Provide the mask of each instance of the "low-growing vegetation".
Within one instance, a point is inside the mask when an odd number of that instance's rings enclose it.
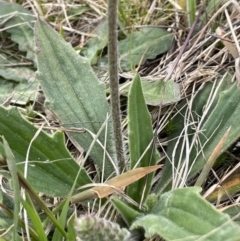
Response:
[[[240,241],[239,187],[240,87],[240,30],[239,26],[240,4],[236,1],[209,0],[200,2],[195,0],[171,1],[86,0],[80,1],[28,1],[0,1],[1,38],[0,95],[0,173],[1,177],[0,202],[0,240],[72,241],[139,240],[159,241],[164,240],[207,240],[217,240]]]

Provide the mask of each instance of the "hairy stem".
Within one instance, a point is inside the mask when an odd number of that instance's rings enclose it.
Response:
[[[114,133],[115,144],[117,155],[119,170],[121,173],[125,166],[125,161],[123,149],[123,145],[122,132],[121,123],[120,100],[119,94],[118,71],[118,59],[117,36],[118,38],[117,29],[117,16],[118,0],[109,0],[108,3],[108,47],[109,69],[110,87],[111,99],[111,103],[112,117]]]

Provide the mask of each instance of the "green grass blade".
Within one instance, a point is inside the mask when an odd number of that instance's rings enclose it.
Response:
[[[195,20],[196,14],[196,1],[194,0],[188,0],[186,1],[187,3],[188,19],[188,23],[190,28],[193,24]]]
[[[73,185],[73,187],[68,197],[64,203],[59,220],[57,221],[59,221],[59,225],[64,229],[66,225],[67,221],[67,216],[69,209],[70,198],[71,198],[75,185]],[[61,232],[59,231],[61,230],[56,229],[54,232],[53,236],[52,241],[57,241],[63,239],[63,236]]]
[[[14,212],[6,206],[4,204],[0,203],[0,206],[4,214],[11,219],[14,219]],[[32,240],[36,241],[38,240],[38,236],[34,229],[31,227],[29,227],[30,236],[32,237]],[[23,220],[19,218],[18,219],[18,226],[24,230],[25,230],[25,224]],[[15,239],[13,240],[19,240],[19,238]]]
[[[76,235],[77,237],[76,232],[74,227],[75,223],[75,216],[76,216],[75,212],[74,212],[69,219],[67,225],[67,229],[68,231],[67,236],[68,234],[67,239],[67,241],[76,241]]]
[[[12,178],[12,182],[14,194],[14,214],[13,221],[14,219],[13,234],[13,239],[15,240],[16,238],[18,226],[18,220],[20,209],[20,187],[17,173],[16,160],[5,138],[3,136],[2,138],[5,151],[8,169],[10,173]]]
[[[18,173],[18,177],[22,187],[26,188],[25,189],[33,200],[37,201],[36,202],[49,218],[53,223],[56,227],[61,233],[65,238],[67,235],[64,229],[59,222],[54,216],[53,214],[43,201],[38,195],[35,191],[23,176],[21,173]]]
[[[44,231],[43,226],[42,228],[42,223],[40,219],[39,215],[36,210],[31,200],[27,194],[27,201],[26,201],[23,199],[21,199],[21,204],[22,202],[23,206],[27,212],[28,217],[30,218],[35,228],[35,230],[39,238],[39,241],[46,241],[48,240]]]

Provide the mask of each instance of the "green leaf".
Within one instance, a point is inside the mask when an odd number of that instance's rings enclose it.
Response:
[[[11,226],[13,226],[13,214],[12,216],[8,215],[8,212],[3,208],[6,207],[6,209],[13,210],[14,208],[14,201],[11,196],[7,196],[7,194],[1,190],[1,193],[2,199],[0,203],[1,207],[0,212],[0,225],[1,229],[7,229]],[[2,189],[6,189],[5,184]],[[10,191],[12,189],[8,186],[6,187],[9,188]],[[11,180],[11,177],[9,177],[9,180]]]
[[[188,21],[188,25],[190,28],[193,24],[195,20],[196,16],[196,12],[197,6],[195,5],[197,5],[195,0],[190,0],[186,1],[187,5]]]
[[[171,104],[180,100],[180,89],[178,84],[171,80],[163,81],[165,80],[158,80],[151,83],[148,81],[142,81],[142,87],[144,96],[146,103],[146,104],[156,106],[161,104],[162,105]]]
[[[73,18],[79,19],[79,16],[76,15],[80,15],[90,10],[91,8],[87,6],[80,5],[80,6],[79,8],[77,4],[76,7],[74,4],[73,7],[67,10],[67,16],[72,19]]]
[[[17,84],[12,83],[14,82],[4,80],[0,78],[0,102],[3,103],[8,100],[12,103],[19,105],[26,105],[30,101],[34,101],[36,98],[36,92],[39,86],[39,82],[38,84],[37,81],[32,82],[28,82],[24,81],[24,82]]]
[[[143,227],[145,230],[145,235],[148,239],[155,234],[159,235],[167,241],[176,240],[193,241],[197,240],[212,241],[217,241],[221,240],[230,241],[239,241],[240,233],[239,226],[235,223],[226,215],[217,211],[213,206],[202,198],[198,193],[202,190],[196,186],[191,188],[177,189],[173,191],[163,194],[160,198],[157,204],[150,214],[140,218],[134,222],[130,229],[133,229],[139,227]]]
[[[74,51],[72,47],[68,44],[50,27],[45,23],[40,20],[36,23],[35,31],[36,37],[36,45],[38,49],[37,59],[38,65],[38,77],[48,101],[48,106],[61,122],[63,126],[67,125],[72,127],[81,128],[85,128],[96,135],[102,124],[105,120],[110,111],[106,98],[105,93],[93,71],[87,59],[81,57]],[[110,175],[116,170],[116,165],[115,148],[113,144],[112,123],[108,122],[106,149],[109,156],[106,156],[105,167],[103,171],[106,177]],[[87,151],[90,146],[93,138],[88,132],[81,134],[70,132],[68,135],[74,144],[79,145]],[[104,156],[103,148],[99,144],[95,144],[90,154],[96,163],[102,168]],[[105,135],[104,131],[100,135],[99,139],[104,147]]]
[[[14,85],[12,82],[5,80],[1,78],[0,79],[0,100],[1,104],[5,102],[9,97],[13,91]]]
[[[146,28],[142,28],[138,31],[133,32],[129,34],[127,38],[119,42],[119,52],[120,56],[119,59],[120,63],[120,67],[122,71],[128,71],[132,69],[139,64],[144,64],[147,59],[154,59],[158,55],[163,53],[167,51],[170,47],[173,39],[173,35],[164,29],[152,27],[148,27]]]
[[[160,157],[158,153],[155,148],[154,144],[151,144],[153,140],[153,134],[151,118],[146,105],[142,91],[140,77],[138,74],[134,78],[131,87],[129,95],[128,106],[128,119],[129,117],[128,129],[130,157],[130,168],[142,167],[151,166],[156,164]],[[138,203],[142,200],[143,204],[151,188],[152,179],[154,174],[152,173],[130,185],[127,189],[127,194],[134,200]],[[141,157],[140,163],[138,162]]]
[[[240,137],[240,127],[236,120],[240,119],[240,92],[235,83],[231,83],[228,87],[229,88],[219,92],[219,97],[216,104],[210,109],[208,118],[207,118],[202,127],[202,130],[204,130],[200,136],[201,143],[205,143],[204,152],[204,157],[202,152],[197,154],[196,163],[193,168],[191,172],[192,175],[196,174],[202,167],[205,163],[206,158],[208,158],[223,136],[227,130],[231,125],[231,130],[228,136],[226,141],[224,142],[222,150],[219,154],[221,154]],[[194,155],[194,152],[190,154],[193,160]]]
[[[73,213],[69,219],[67,225],[67,229],[68,231],[67,236],[67,240],[70,241],[76,241],[76,237],[77,237],[74,226],[75,222],[76,215],[74,211]]]
[[[174,126],[178,127],[170,133],[167,154],[170,160],[165,163],[161,180],[155,188],[156,193],[160,193],[167,187],[166,191],[170,188],[169,184],[172,179],[172,162],[176,168],[186,163],[186,158],[189,160],[188,165],[189,171],[187,177],[187,179],[192,177],[201,170],[228,128],[231,126],[231,130],[219,154],[220,155],[233,143],[240,137],[240,126],[236,120],[240,119],[240,93],[235,83],[231,83],[231,76],[226,76],[221,79],[216,80],[215,84],[211,83],[204,84],[204,88],[200,89],[198,94],[194,96],[192,100],[187,100],[192,106],[186,105],[187,101],[183,101],[177,108],[179,113],[172,121]],[[191,114],[188,120],[189,123],[195,123],[186,125],[186,118],[190,110]],[[187,145],[184,140],[187,135],[188,141]],[[191,151],[188,147],[192,147]],[[187,157],[184,153],[188,153]]]
[[[152,194],[149,194],[146,201],[146,205],[149,213],[150,210],[151,211],[156,204],[158,200],[158,196],[154,193],[150,193]]]
[[[58,221],[60,226],[64,229],[66,225],[67,215],[67,214],[69,207],[69,201],[67,198],[67,200],[61,211],[60,217],[59,217]],[[64,238],[63,234],[57,229],[55,229],[54,232],[52,239],[52,241],[56,241],[61,240]]]
[[[143,80],[141,81],[142,89],[143,93],[146,104],[154,106],[171,104],[180,100],[180,89],[178,84],[171,80],[166,81],[162,80],[157,80],[153,82]],[[125,88],[121,93],[123,96],[127,96],[129,91],[129,88]]]
[[[23,230],[27,229],[26,228],[25,222],[18,216],[14,215],[14,212],[12,211],[13,207],[6,206],[5,204],[1,203],[0,204],[1,209],[0,216],[1,216],[0,221],[1,230],[7,230],[7,231],[4,236],[8,237],[7,240],[21,241],[22,240],[19,236],[18,233],[21,233],[20,228]],[[30,235],[33,239],[34,240],[38,240],[37,234],[36,233],[33,229],[31,226],[28,227]],[[18,231],[15,236],[15,239],[12,239],[9,237],[13,236],[12,230],[17,227],[19,227]],[[13,228],[13,220],[16,219],[17,218],[18,223]],[[11,202],[14,202],[13,198],[12,200],[11,198]],[[4,194],[5,196],[6,197],[6,194]],[[10,199],[8,196],[7,198]]]
[[[5,31],[11,34],[11,40],[19,44],[19,50],[25,52],[27,52],[27,58],[33,60],[34,62],[35,58],[34,49],[33,28],[33,24],[36,19],[35,18],[32,13],[18,4],[10,2],[5,2],[1,1],[0,4],[0,13],[1,19],[4,24]]]
[[[32,68],[19,66],[16,64],[20,61],[4,53],[0,53],[0,74],[4,79],[0,78],[0,102],[3,102],[11,96],[11,101],[21,105],[26,104],[27,101],[35,99],[34,98],[39,84],[35,81],[35,74]]]
[[[27,67],[20,66],[16,66],[19,62],[20,61],[8,55],[1,53],[0,54],[0,75],[4,78],[9,80],[18,82],[25,81],[33,81],[35,78],[35,74],[33,70],[31,68]]]
[[[61,209],[61,214],[58,221],[59,221],[59,225],[64,229],[66,225],[67,220],[67,216],[69,209],[70,200],[72,196],[76,186],[77,180],[80,174],[80,169],[74,181],[74,183],[69,194],[67,198],[63,204],[62,211]],[[59,231],[61,230],[55,229],[52,239],[52,241],[57,241],[63,239],[63,234]],[[70,236],[72,236],[71,234]],[[69,230],[68,231],[69,233]]]
[[[130,207],[131,206],[125,203],[125,202],[120,199],[116,197],[115,197],[110,200],[112,201],[114,206],[120,214],[123,219],[128,226],[130,226],[133,222],[134,221],[143,214]]]
[[[36,210],[30,198],[28,196],[28,201],[23,200],[21,201],[23,206],[27,212],[28,217],[30,218],[33,224],[35,229],[34,230],[39,238],[39,240],[43,241],[47,241],[47,238],[40,219],[39,215]],[[26,228],[28,228],[27,226]]]
[[[55,217],[52,211],[48,208],[46,204],[39,196],[32,187],[27,181],[24,177],[19,171],[18,174],[19,180],[21,184],[25,189],[28,193],[30,197],[34,200],[45,213],[48,217],[53,223],[56,227],[62,234],[65,238],[67,235],[64,229]],[[60,203],[59,207],[61,205]]]
[[[36,94],[39,87],[39,83],[37,81],[31,82],[27,82],[25,81],[18,84],[14,87],[14,92],[12,96],[11,103],[22,105],[26,105],[30,101],[35,101],[36,99]],[[10,96],[9,94],[8,97]]]
[[[223,0],[211,0],[205,3],[207,4],[207,5],[204,10],[205,11],[205,15],[204,13],[200,18],[200,22],[199,25],[200,27],[204,27],[209,20],[208,21],[208,16],[213,16],[214,12],[215,14],[216,12],[221,6],[222,4],[223,6],[224,2]],[[213,23],[216,24],[218,23]]]
[[[92,34],[96,35],[96,36],[89,39],[86,43],[86,49],[80,52],[84,55],[84,56],[88,58],[91,64],[92,65],[93,65],[97,64],[99,51],[106,47],[108,42],[108,30],[107,21],[105,18],[104,20],[100,22],[100,24],[96,27],[92,33]]]
[[[7,166],[12,178],[13,189],[14,193],[14,215],[13,235],[13,239],[15,240],[17,236],[18,221],[18,217],[20,210],[20,187],[17,172],[16,160],[7,142],[4,137],[2,137],[3,141],[4,150],[6,155]]]
[[[16,108],[6,109],[0,106],[0,135],[4,136],[8,143],[18,163],[18,169],[22,172],[25,164],[28,148],[30,148],[29,155],[28,172],[27,179],[36,190],[54,196],[63,196],[68,194],[74,182],[76,176],[80,167],[72,158],[65,147],[63,133],[57,131],[52,137],[41,131],[31,145],[29,145],[37,131],[37,129],[33,125],[21,117]],[[85,170],[83,168],[77,182],[77,187],[91,182]]]
[[[221,211],[226,214],[228,214],[231,218],[233,220],[240,225],[239,207],[240,207],[239,203],[235,203],[228,206],[224,207],[223,207]]]

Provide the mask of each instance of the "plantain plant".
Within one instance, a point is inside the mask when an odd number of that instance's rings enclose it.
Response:
[[[171,121],[178,127],[170,132],[170,142],[167,152],[169,159],[162,172],[162,177],[153,188],[154,173],[151,172],[140,179],[133,177],[131,183],[118,185],[126,176],[128,170],[131,175],[133,170],[157,165],[161,156],[155,146],[151,117],[146,104],[139,73],[134,75],[128,95],[128,137],[130,162],[128,166],[123,155],[119,106],[119,95],[117,75],[117,54],[116,13],[117,1],[110,1],[108,5],[116,10],[108,12],[113,20],[114,25],[109,24],[109,41],[114,41],[109,44],[109,65],[111,70],[110,81],[114,80],[112,88],[116,90],[110,93],[118,105],[116,113],[113,105],[110,110],[103,87],[93,71],[89,60],[78,55],[72,47],[43,20],[37,19],[35,26],[35,38],[37,73],[37,78],[46,97],[46,106],[60,122],[61,126],[66,128],[70,122],[72,129],[66,129],[66,134],[77,148],[83,148],[87,153],[84,160],[90,155],[94,160],[101,175],[100,179],[104,181],[110,178],[105,184],[112,187],[91,188],[90,195],[82,195],[78,201],[84,206],[84,200],[92,198],[100,198],[119,191],[118,187],[126,187],[127,198],[121,198],[115,195],[110,200],[120,217],[119,222],[138,236],[138,240],[143,240],[143,236],[150,238],[156,234],[167,240],[221,240],[238,241],[240,235],[239,226],[225,214],[221,213],[199,195],[201,187],[183,188],[188,181],[204,168],[205,164],[221,141],[224,134],[231,127],[228,137],[215,157],[216,158],[239,137],[238,125],[235,120],[239,118],[239,92],[235,84],[230,82],[230,76],[223,76],[220,81],[203,85],[192,98],[184,100],[177,105],[178,113]],[[77,188],[87,188],[93,182],[83,165],[78,165],[65,146],[64,134],[60,131],[51,135],[36,127],[22,116],[16,108],[0,107],[0,135],[4,137],[0,143],[0,160],[2,175],[13,183],[4,184],[6,188],[14,191],[14,201],[8,193],[1,191],[1,226],[4,231],[1,237],[5,240],[22,240],[19,234],[22,228],[29,240],[76,240],[76,236],[87,240],[98,235],[100,241],[112,239],[119,240],[130,240],[130,233],[125,229],[120,229],[117,224],[90,216],[77,219],[74,211],[69,208],[71,198],[78,193]],[[135,39],[133,35],[127,37],[125,43],[118,46],[122,55],[120,63],[122,69],[132,69],[141,59],[134,54],[139,51],[155,59],[157,42],[151,40],[151,46],[141,46],[140,50],[128,39]],[[161,53],[168,50],[173,36],[162,30],[157,39],[163,43]],[[39,194],[40,192],[46,194],[51,198],[62,197],[61,201],[51,211]],[[14,7],[21,13],[21,9],[18,5],[0,2],[10,13]],[[21,204],[24,210],[22,218],[18,216]],[[54,225],[49,235],[45,234],[50,225]],[[29,33],[29,29],[21,28],[22,33]],[[116,115],[112,123],[110,115]],[[162,94],[166,90],[163,83]],[[16,36],[16,32],[12,31],[11,35]],[[127,49],[121,50],[126,43]],[[185,137],[190,136],[187,143]],[[21,194],[19,184],[23,188]],[[45,214],[40,215],[41,209]],[[27,16],[23,14],[21,19]]]

